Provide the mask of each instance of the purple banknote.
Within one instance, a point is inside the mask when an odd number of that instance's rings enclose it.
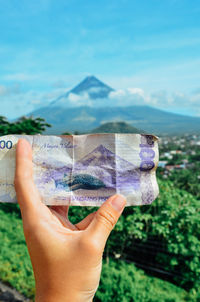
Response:
[[[159,191],[156,179],[156,171],[159,156],[158,151],[158,138],[152,135],[141,134],[92,134],[88,135],[48,136],[37,135],[33,136],[19,135],[11,135],[0,137],[0,202],[16,202],[16,196],[14,188],[15,156],[16,144],[19,138],[24,138],[30,142],[33,152],[34,180],[44,203],[50,205],[62,205],[99,206],[109,197],[114,194],[119,193],[125,195],[127,199],[127,206],[134,205],[150,204],[158,195]]]

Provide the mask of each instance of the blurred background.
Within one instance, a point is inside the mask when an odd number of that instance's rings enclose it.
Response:
[[[200,2],[196,0],[140,0],[91,1],[69,0],[65,1],[45,0],[28,1],[0,0],[0,135],[13,134],[49,134],[53,135],[109,132],[120,133],[151,133],[159,136],[160,159],[157,174],[161,194],[151,205],[125,208],[106,245],[101,281],[94,301],[120,301],[159,302],[200,301],[200,155]],[[33,274],[23,234],[20,213],[18,205],[1,203],[0,211],[0,301],[23,301],[34,298],[34,283]],[[71,207],[69,212],[70,220],[75,223],[97,208],[91,207]],[[22,296],[18,296],[5,285],[17,290]]]

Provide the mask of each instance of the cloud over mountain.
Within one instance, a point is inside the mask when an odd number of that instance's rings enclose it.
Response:
[[[150,94],[145,93],[141,88],[131,88],[115,90],[102,82],[93,76],[89,76],[71,90],[66,92],[58,97],[47,105],[32,111],[30,115],[44,117],[53,127],[47,131],[52,134],[58,134],[77,130],[83,132],[91,130],[106,122],[118,122],[125,121],[131,125],[150,133],[181,133],[185,131],[200,131],[200,122],[199,118],[192,117],[188,117],[186,112],[185,116],[168,112],[176,109],[176,104],[179,103],[180,109],[184,102],[185,108],[191,102],[197,105],[199,102],[199,93],[197,90],[189,99],[185,94],[177,92],[169,95],[165,90],[157,91]]]
[[[193,115],[200,116],[200,89],[197,89],[189,94],[184,93],[179,91],[169,92],[165,90],[157,90],[147,93],[145,90],[138,87],[131,87],[123,89],[114,89],[93,76],[88,76],[76,86],[70,90],[64,87],[63,82],[58,83],[49,91],[42,91],[44,92],[33,90],[25,91],[22,89],[23,85],[18,83],[14,83],[11,85],[0,85],[0,99],[2,106],[2,112],[0,113],[10,118],[15,118],[19,116],[24,115],[39,108],[48,106],[53,107],[73,108],[83,106],[87,106],[92,108],[113,107],[142,106],[149,106],[168,111],[186,114],[193,112]],[[9,106],[9,112],[7,109]]]
[[[189,94],[191,95],[177,91],[169,93],[165,90],[158,90],[151,93],[146,93],[143,89],[136,87],[130,87],[130,88],[114,90],[114,89],[106,85],[93,76],[91,76],[84,79],[81,83],[71,90],[52,102],[52,106],[75,107],[84,106],[95,107],[95,108],[108,106],[109,107],[120,106],[118,107],[135,106],[151,106],[169,111],[180,111],[184,109],[183,114],[186,113],[189,108],[194,110],[194,115],[200,115],[200,94],[198,90],[194,93]]]

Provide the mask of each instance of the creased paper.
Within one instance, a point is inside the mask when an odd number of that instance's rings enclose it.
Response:
[[[43,202],[48,205],[68,205],[91,206],[100,206],[107,198],[116,193],[123,194],[127,199],[127,206],[149,204],[157,197],[159,190],[156,178],[156,170],[158,163],[158,138],[152,135],[141,134],[91,134],[87,135],[48,136],[38,135],[9,135],[0,137],[0,202],[16,202],[16,195],[14,187],[15,161],[15,157],[16,145],[19,138],[24,138],[30,142],[33,152],[33,157],[34,181],[40,193]]]

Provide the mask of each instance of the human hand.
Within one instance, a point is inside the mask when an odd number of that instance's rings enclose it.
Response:
[[[102,265],[102,256],[107,239],[111,231],[114,227],[125,206],[126,201],[122,195],[115,195],[111,197],[95,212],[90,214],[80,222],[74,225],[68,220],[68,212],[69,206],[54,206],[50,208],[43,203],[33,180],[32,150],[30,144],[24,139],[20,139],[17,144],[16,153],[15,188],[22,216],[25,237],[33,268],[36,284],[36,302],[61,302],[68,301],[73,302],[92,301],[99,284]]]

